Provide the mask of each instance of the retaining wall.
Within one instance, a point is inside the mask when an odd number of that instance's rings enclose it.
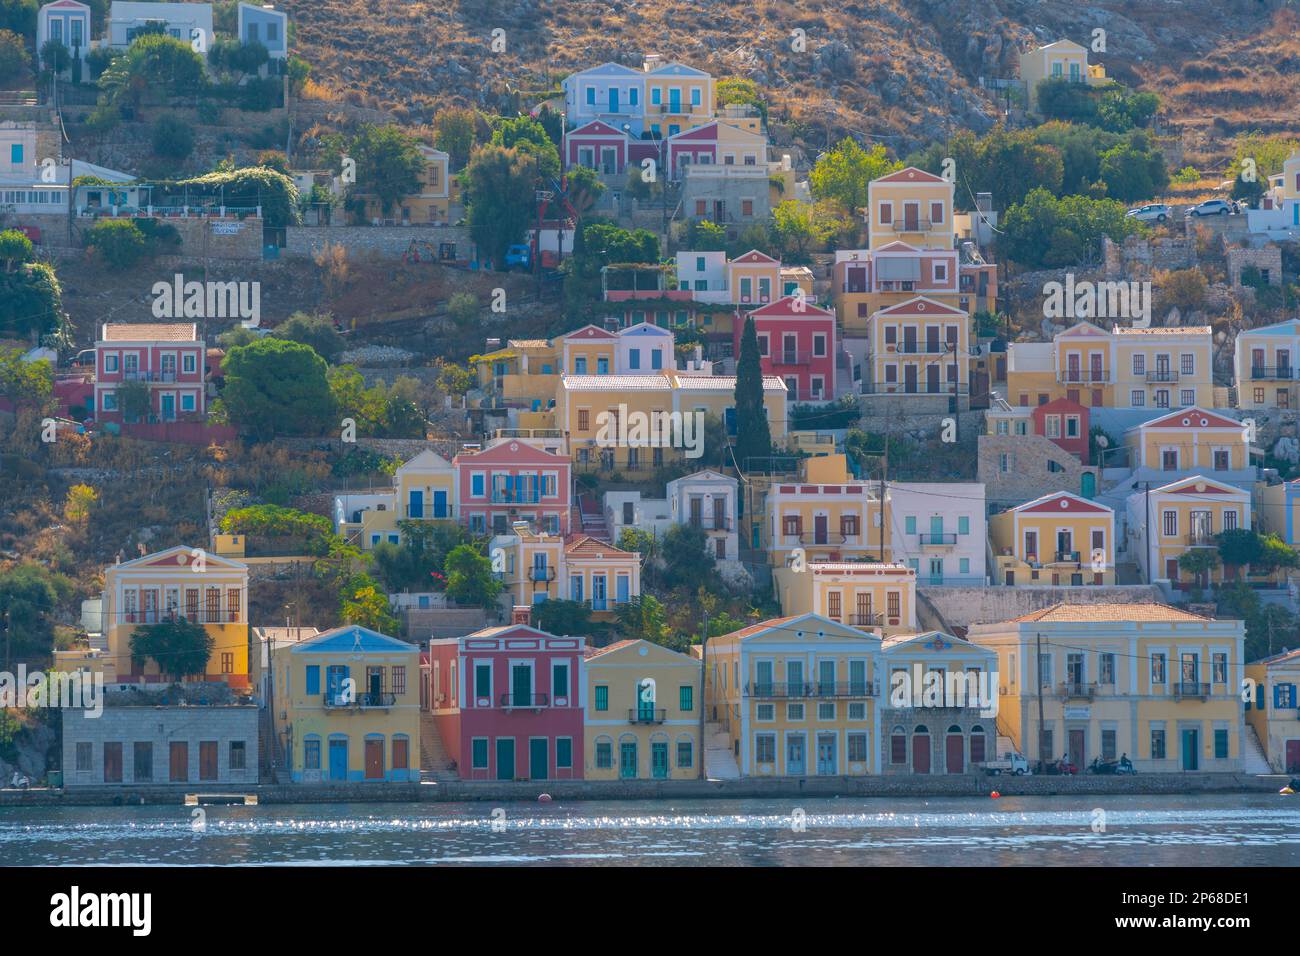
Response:
[[[1011,620],[1016,617],[1060,603],[1072,604],[1123,603],[1158,603],[1164,600],[1159,588],[1149,585],[1121,585],[1116,586],[1056,587],[1000,586],[978,587],[918,587],[939,613],[954,627],[966,627],[978,623],[993,623]]]

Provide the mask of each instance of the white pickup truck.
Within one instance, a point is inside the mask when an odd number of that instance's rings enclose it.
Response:
[[[1028,775],[1032,773],[1025,757],[1013,750],[1002,754],[999,760],[984,762],[983,768],[987,774],[994,775],[1008,774],[1015,775]]]

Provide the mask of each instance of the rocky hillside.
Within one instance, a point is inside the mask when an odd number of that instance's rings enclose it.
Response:
[[[531,103],[576,68],[611,60],[637,65],[644,52],[656,52],[726,76],[750,77],[768,91],[772,102],[773,135],[778,145],[818,149],[846,132],[879,139],[900,153],[962,127],[982,131],[998,121],[998,102],[980,79],[1013,77],[1019,48],[1064,35],[1086,44],[1096,27],[1106,30],[1107,53],[1100,57],[1112,75],[1171,94],[1172,113],[1203,114],[1218,105],[1194,83],[1234,83],[1222,60],[1244,70],[1288,74],[1275,51],[1295,45],[1294,29],[1277,31],[1273,21],[1288,0],[1150,0],[1098,3],[1069,0],[798,0],[447,0],[438,3],[410,0],[280,0],[295,22],[298,48],[315,66],[315,77],[342,102],[381,109],[415,125],[427,121],[438,107],[451,102],[505,112]],[[1285,113],[1283,105],[1237,96],[1228,124],[1253,129],[1261,116]],[[490,51],[492,30],[505,30],[506,51]],[[791,35],[801,29],[808,39],[803,53],[792,49]],[[1202,61],[1221,64],[1214,76],[1186,66]],[[1269,92],[1290,88],[1294,104],[1295,65],[1288,81],[1269,85]]]

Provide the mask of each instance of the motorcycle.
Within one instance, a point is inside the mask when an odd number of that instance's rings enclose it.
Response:
[[[11,778],[10,784],[11,788],[25,790],[30,788],[31,783],[30,778],[16,771]]]
[[[1094,759],[1089,768],[1089,773],[1108,775],[1131,775],[1137,773],[1130,761],[1104,761],[1099,757]]]

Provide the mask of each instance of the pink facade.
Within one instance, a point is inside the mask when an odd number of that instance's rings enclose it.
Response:
[[[1090,421],[1088,408],[1068,398],[1060,398],[1034,408],[1031,413],[1034,423],[1034,434],[1047,437],[1064,450],[1074,455],[1084,466],[1089,464],[1089,437]],[[1048,416],[1056,416],[1055,428],[1049,430],[1046,420]],[[1068,417],[1076,420],[1072,425],[1067,421]]]
[[[117,390],[128,383],[145,383],[150,389],[151,421],[199,420],[206,416],[205,371],[205,348],[194,324],[170,323],[166,324],[108,324],[103,327],[102,336],[95,346],[96,358],[94,396],[94,413],[97,421],[123,421]]]
[[[570,457],[547,452],[523,441],[505,441],[477,453],[462,453],[454,457],[459,514],[463,523],[476,533],[508,533],[514,521],[529,521],[536,530],[562,535],[569,533],[572,497]]]
[[[605,174],[621,174],[625,169],[628,159],[629,138],[625,132],[600,121],[594,121],[566,133],[564,137],[564,156],[566,169],[575,166],[586,166]]]
[[[835,398],[837,347],[835,314],[795,296],[787,296],[748,313],[737,313],[733,333],[735,354],[739,356],[746,318],[753,317],[758,338],[763,373],[780,377],[787,384],[789,402],[826,401]]]
[[[521,623],[487,628],[461,638],[429,641],[428,688],[422,695],[431,710],[444,748],[464,780],[582,779],[584,766],[585,638],[555,636]]]
[[[672,179],[680,179],[684,174],[685,165],[716,164],[718,159],[717,123],[711,123],[668,137],[667,158],[669,172]]]

